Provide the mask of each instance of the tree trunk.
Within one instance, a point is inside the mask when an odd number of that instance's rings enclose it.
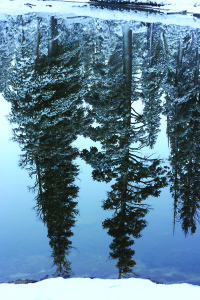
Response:
[[[48,53],[49,56],[52,57],[57,55],[58,47],[58,40],[57,35],[58,37],[57,24],[57,19],[55,19],[52,15],[50,22],[49,38]]]
[[[132,30],[129,29],[128,25],[125,25],[123,28],[123,70],[125,82],[125,87],[127,91],[129,91],[131,90],[132,72]]]

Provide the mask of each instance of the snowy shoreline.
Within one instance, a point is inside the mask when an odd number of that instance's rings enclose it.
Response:
[[[47,279],[36,283],[22,284],[12,284],[4,283],[0,285],[0,296],[2,300],[14,299],[27,300],[55,300],[74,299],[89,300],[96,299],[94,300],[126,299],[147,300],[145,299],[154,300],[171,300],[180,299],[185,300],[189,298],[195,300],[199,300],[200,294],[200,286],[193,286],[185,283],[179,284],[166,285],[153,283],[149,280],[141,279],[94,279],[72,278],[68,279],[58,278],[53,279]]]
[[[48,1],[50,0],[32,0],[28,1],[24,0],[0,0],[0,13],[12,14],[34,12],[44,12],[49,13],[54,12],[65,12],[65,8],[66,9],[70,7],[76,8],[74,7],[84,8],[90,5],[95,3],[98,5],[104,4],[105,6],[113,3],[115,5],[128,5],[136,10],[137,10],[137,7],[145,7],[154,9],[158,12],[172,13],[179,13],[200,14],[200,1],[190,0],[192,1],[184,0],[156,0],[158,1],[150,0],[130,1],[129,5],[126,0],[124,2],[113,0],[103,2],[96,0],[70,0],[66,0],[62,1],[56,0]]]
[[[91,18],[109,19],[125,21],[132,21],[155,22],[159,22],[165,24],[171,24],[183,26],[189,26],[193,28],[200,28],[200,1],[191,0],[193,1],[178,0],[176,1],[170,0],[157,0],[158,5],[162,3],[161,7],[148,6],[147,9],[137,10],[135,6],[128,5],[122,9],[112,9],[111,4],[107,3],[102,10],[102,3],[93,2],[88,0],[58,1],[53,1],[31,0],[27,2],[26,0],[0,0],[0,19],[5,20],[7,15],[17,15],[25,13],[44,13],[48,15],[53,15],[58,17],[71,18]],[[150,1],[142,0],[141,2],[147,3]]]

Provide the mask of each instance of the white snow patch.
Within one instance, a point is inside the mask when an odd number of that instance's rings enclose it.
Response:
[[[6,283],[0,284],[0,300],[9,300],[13,299],[18,300],[75,300],[115,300],[127,299],[142,300],[178,300],[176,299],[186,300],[190,299],[195,300],[199,300],[200,296],[200,286],[194,286],[187,284],[178,284],[166,285],[153,283],[149,280],[141,279],[88,279],[78,278],[70,279],[57,278],[53,279],[48,279],[36,283],[22,284],[12,284]]]
[[[0,0],[0,19],[4,19],[6,15],[14,15],[26,13],[44,13],[62,16],[69,18],[84,16],[85,17],[92,17],[96,18],[107,19],[131,21],[130,20],[148,22],[160,22],[166,24],[173,24],[193,27],[198,29],[200,26],[200,19],[194,18],[193,13],[200,14],[200,0],[159,0],[155,1],[159,4],[161,3],[165,5],[160,8],[154,8],[158,11],[162,11],[162,14],[154,13],[153,14],[146,11],[138,11],[132,10],[128,11],[122,10],[124,11],[105,9],[101,9],[97,7],[91,7],[89,0],[58,1],[28,0]],[[137,0],[141,2],[147,3],[151,0]],[[187,10],[187,16],[179,13]]]

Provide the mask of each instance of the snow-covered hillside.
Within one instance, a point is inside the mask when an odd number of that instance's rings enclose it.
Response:
[[[10,299],[20,300],[75,300],[79,299],[84,300],[118,300],[122,299],[139,300],[178,300],[176,299],[186,300],[190,299],[195,300],[199,300],[200,296],[200,287],[187,284],[183,284],[163,285],[154,283],[148,280],[136,279],[104,280],[100,279],[66,279],[58,278],[54,279],[49,279],[35,283],[31,283],[23,285],[21,284],[0,284],[0,300],[12,300]]]

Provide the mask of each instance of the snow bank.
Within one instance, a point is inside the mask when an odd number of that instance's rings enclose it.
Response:
[[[70,279],[57,278],[55,279],[48,279],[36,283],[24,284],[0,284],[0,300],[12,300],[10,299],[20,300],[75,300],[79,299],[84,300],[119,300],[123,299],[146,300],[173,300],[177,299],[186,300],[190,299],[195,300],[200,300],[200,287],[187,284],[178,284],[168,285],[156,284],[148,280],[140,279],[102,280],[104,279],[82,279],[78,278]]]
[[[48,1],[38,0],[0,0],[0,12],[10,14],[15,13],[36,12],[51,12],[49,13],[56,12],[65,12],[67,13],[66,9],[73,6],[80,6],[91,2],[88,0],[63,0],[65,1],[59,0]],[[155,3],[163,5],[161,9],[167,10],[171,10],[180,12],[185,10],[190,13],[200,13],[200,0],[135,0],[135,2],[145,3],[147,4],[151,3]],[[134,0],[129,1],[134,2]]]
[[[195,13],[200,15],[200,0],[197,1],[193,0],[157,0],[157,3],[172,4],[161,7],[163,9],[157,8],[155,9],[163,13],[149,13],[148,11],[122,10],[124,11],[119,10],[101,9],[97,7],[90,7],[91,2],[87,0],[57,1],[27,0],[0,0],[0,20],[6,19],[5,15],[14,15],[26,13],[46,13],[50,15],[70,18],[78,16],[91,17],[103,19],[123,20],[130,21],[135,20],[133,21],[154,22],[160,22],[164,24],[173,24],[183,26],[189,26],[195,28],[200,28],[200,19],[193,16],[194,12]],[[180,14],[180,12],[187,10],[187,15]],[[141,0],[145,2],[151,0]]]

